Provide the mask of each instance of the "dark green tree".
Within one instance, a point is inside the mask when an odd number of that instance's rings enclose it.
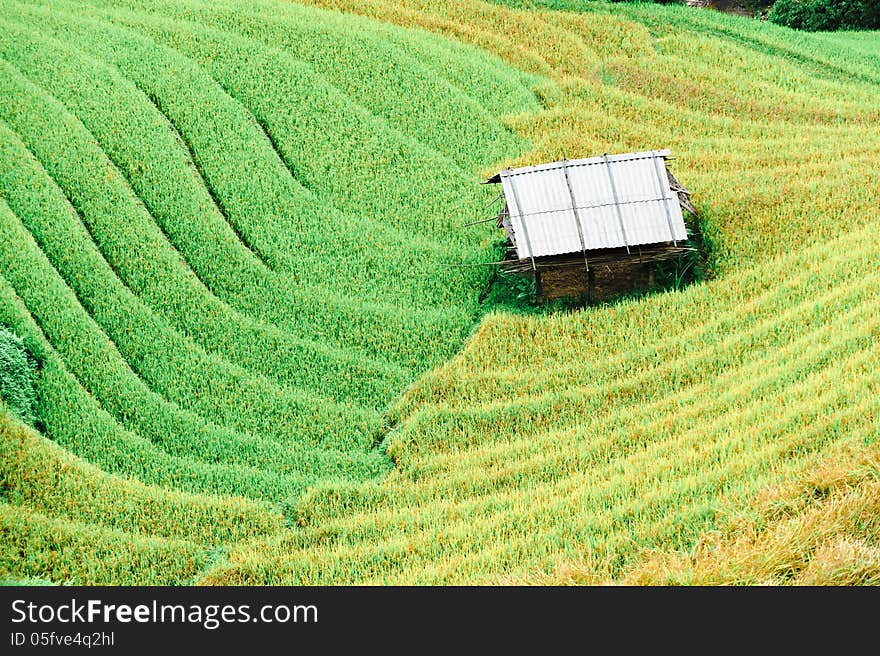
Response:
[[[828,31],[844,29],[880,29],[880,3],[875,0],[777,0],[767,16],[774,23],[798,29],[810,31]]]

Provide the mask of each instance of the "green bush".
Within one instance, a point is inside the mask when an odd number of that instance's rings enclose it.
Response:
[[[14,414],[31,425],[35,423],[36,418],[34,412],[36,397],[34,382],[36,363],[28,353],[21,339],[0,324],[0,396]]]
[[[841,29],[880,29],[880,5],[874,0],[777,0],[768,15],[772,22],[793,28],[811,31],[829,31]]]

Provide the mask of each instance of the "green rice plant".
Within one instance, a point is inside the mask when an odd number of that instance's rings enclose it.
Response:
[[[872,31],[847,31],[823,34],[821,37],[825,42],[825,48],[829,50],[835,50],[839,51],[849,48],[853,50],[857,53],[857,58],[869,58],[880,59],[880,34],[877,29]]]
[[[56,6],[50,15],[40,13],[34,18],[43,29],[56,24],[56,34],[68,41],[92,45],[92,51],[119,64],[149,98],[111,82],[109,93],[116,95],[114,102],[141,105],[146,115],[164,112],[171,121],[151,129],[154,138],[136,142],[119,138],[119,129],[102,129],[106,121],[133,121],[128,113],[115,118],[99,112],[85,117],[168,235],[186,257],[198,275],[220,297],[244,311],[297,333],[351,349],[358,346],[379,356],[365,363],[376,372],[382,371],[381,357],[413,364],[431,357],[431,345],[457,331],[449,322],[462,320],[440,310],[429,313],[414,308],[404,315],[392,306],[371,313],[363,298],[356,303],[337,299],[338,290],[352,284],[351,293],[387,299],[399,291],[410,294],[410,284],[392,290],[376,288],[375,279],[361,275],[365,267],[383,276],[397,275],[406,263],[380,256],[383,241],[401,242],[401,232],[383,236],[382,224],[359,225],[360,217],[345,217],[296,182],[253,117],[189,60],[133,32],[72,18],[60,22]],[[248,245],[276,268],[275,251],[296,257],[294,277],[266,271]],[[438,257],[413,245],[411,268],[420,259]],[[218,122],[224,122],[231,139],[219,142],[215,137]],[[240,176],[243,167],[270,186],[255,190],[252,177]],[[182,211],[199,219],[192,224],[176,220]],[[193,114],[191,107],[212,107],[210,115]],[[321,285],[315,288],[303,288],[298,279]],[[420,275],[411,282],[437,284]],[[187,162],[188,148],[199,171]],[[180,152],[177,130],[187,148]],[[415,291],[421,299],[431,290]],[[203,187],[198,174],[203,174],[208,189]],[[189,78],[181,78],[181,70],[189,70]],[[321,347],[318,343],[308,345],[314,351]],[[333,243],[336,236],[349,242]],[[393,341],[406,340],[398,349]],[[104,75],[115,75],[103,67]],[[154,163],[145,169],[144,160]]]
[[[442,582],[484,580],[479,572],[499,572],[551,566],[559,558],[592,552],[598,561],[611,557],[610,575],[617,575],[640,551],[654,544],[688,544],[717,517],[725,498],[745,500],[770,476],[779,476],[830,440],[856,439],[870,422],[866,404],[854,404],[845,390],[827,385],[831,380],[861,380],[876,389],[876,372],[869,352],[861,352],[839,371],[836,363],[820,376],[808,376],[803,385],[782,386],[782,397],[767,396],[745,411],[728,407],[721,425],[704,424],[687,433],[670,436],[662,452],[655,441],[626,455],[611,458],[603,469],[555,465],[548,481],[533,480],[531,475],[496,478],[491,468],[477,467],[468,457],[456,459],[462,473],[480,471],[496,479],[480,498],[458,485],[462,497],[441,496],[431,502],[416,491],[422,486],[405,472],[397,481],[386,503],[320,521],[316,529],[334,536],[325,560],[306,553],[309,535],[264,541],[259,549],[244,547],[231,555],[232,565],[208,577],[213,582],[321,581],[326,571],[334,580],[384,582],[407,580]],[[810,403],[789,404],[781,417],[765,413],[763,402],[809,398]],[[429,509],[414,522],[407,522],[416,506]],[[386,522],[390,530],[385,534],[375,522]],[[533,561],[529,566],[521,561],[526,552]],[[590,514],[578,511],[584,505],[594,510]],[[401,495],[409,487],[413,499]],[[644,537],[633,542],[633,531]],[[466,563],[459,555],[469,553]],[[547,517],[558,518],[547,525]]]
[[[874,545],[852,518],[871,504],[834,491],[828,507],[777,526],[756,503],[844,451],[855,454],[839,475],[873,495],[857,468],[879,436],[877,261],[880,64],[868,35],[803,35],[755,21],[652,4],[443,0],[313,0],[297,3],[185,0],[13,0],[4,14],[0,54],[0,286],[0,319],[44,365],[34,380],[45,438],[1,417],[0,467],[9,481],[0,546],[0,575],[53,581],[257,584],[520,583],[874,581]],[[473,183],[499,167],[649,147],[671,147],[676,176],[691,190],[711,252],[709,279],[686,288],[588,309],[527,314],[479,308],[489,271],[443,264],[484,262],[496,236],[490,225],[465,229],[491,195]],[[752,542],[719,542],[718,559],[694,566],[701,544],[766,525],[773,529]],[[132,562],[103,557],[115,548]]]
[[[4,575],[0,580],[0,585],[7,586],[50,586],[55,585],[52,581],[39,577],[23,577]]]
[[[221,352],[240,365],[277,379],[283,384],[319,389],[318,381],[336,380],[341,389],[337,392],[331,389],[320,395],[376,403],[389,394],[386,388],[401,385],[395,378],[396,372],[387,368],[385,376],[379,363],[355,359],[345,354],[334,358],[327,350],[290,337],[271,327],[241,316],[208,292],[193,271],[181,266],[180,256],[168,242],[117,173],[114,184],[110,183],[105,172],[113,168],[85,130],[73,128],[80,138],[66,142],[70,157],[48,160],[45,149],[50,146],[49,135],[40,136],[40,128],[47,128],[55,119],[45,114],[41,124],[26,113],[44,112],[44,104],[53,105],[49,98],[36,99],[37,90],[27,91],[24,81],[15,94],[22,104],[15,112],[10,106],[7,115],[19,125],[26,120],[25,138],[56,175],[86,222],[91,234],[123,281],[151,305],[157,307],[163,316],[210,351]],[[75,162],[93,162],[91,171],[80,165],[73,168]],[[99,183],[90,185],[79,183],[90,176]],[[151,267],[139,266],[145,258],[153,262]],[[104,209],[111,200],[115,211]],[[63,111],[56,104],[55,113]],[[314,370],[305,363],[316,364]]]
[[[280,50],[225,32],[182,21],[130,19],[125,21],[147,31],[150,36],[186,54],[211,74],[227,92],[251,111],[302,183],[334,199],[334,204],[357,208],[361,214],[409,232],[436,235],[452,248],[467,249],[473,242],[463,228],[462,216],[474,216],[483,201],[464,191],[473,189],[474,175],[449,167],[445,158],[411,138],[389,129],[385,121],[351,102],[310,68]],[[486,273],[439,272],[434,284],[445,285],[434,302],[447,302],[462,299],[462,291]],[[446,170],[446,175],[438,176],[437,170]],[[480,254],[471,250],[471,257]]]
[[[477,101],[446,80],[439,68],[402,52],[386,39],[387,30],[378,30],[375,22],[348,16],[335,16],[290,3],[256,2],[243,11],[241,5],[233,2],[207,3],[192,2],[181,12],[174,3],[150,3],[150,11],[160,9],[163,16],[178,16],[190,22],[209,25],[247,37],[283,52],[308,65],[325,80],[353,101],[384,120],[391,129],[412,138],[456,164],[466,175],[470,175],[475,165],[491,165],[521,144],[497,119],[498,107]],[[511,73],[503,73],[492,100],[506,103],[510,109],[537,109],[538,105],[522,85],[508,81]],[[358,61],[357,74],[353,75],[348,62]],[[442,244],[445,240],[434,234],[434,240]],[[388,65],[389,60],[397,63],[392,70]]]
[[[21,300],[8,283],[0,275],[0,316],[22,335],[27,347],[41,357],[43,366],[36,380],[37,406],[46,435],[72,453],[106,471],[137,479],[146,483],[197,493],[240,496],[257,499],[284,499],[297,496],[316,480],[310,475],[283,474],[257,468],[227,463],[223,458],[211,457],[208,462],[195,460],[186,440],[180,440],[178,434],[169,431],[176,426],[170,420],[163,433],[147,424],[140,427],[147,437],[123,427],[118,421],[129,422],[130,413],[120,413],[120,420],[111,416],[68,370],[61,357],[51,346]],[[227,448],[222,453],[235,460],[236,449]],[[181,455],[171,455],[163,450],[163,445]],[[344,478],[344,471],[330,469]],[[320,462],[314,471],[320,472]]]
[[[51,254],[75,293],[61,291],[61,297],[83,306],[99,320],[103,339],[111,338],[140,376],[169,399],[221,425],[227,425],[242,431],[263,432],[282,440],[289,439],[306,443],[348,447],[369,442],[373,421],[370,412],[329,402],[316,394],[278,387],[207,352],[165,323],[145,306],[119,279],[97,249],[88,232],[52,181],[5,128],[4,144],[18,150],[17,167],[8,170],[1,181],[9,204],[36,235],[40,247]],[[31,293],[43,297],[43,327],[51,314],[59,312],[59,305],[45,297],[50,293],[30,266],[16,261],[18,251],[4,258],[4,266],[20,266],[20,275],[32,276]],[[65,335],[69,344],[70,325],[59,317],[58,336]],[[78,354],[86,368],[95,368],[86,351],[70,349]],[[21,295],[25,290],[11,278],[12,270],[7,268],[4,273]],[[14,184],[18,176],[28,176],[30,186]],[[7,241],[6,247],[13,250],[16,242]],[[339,434],[329,429],[332,425],[342,429]],[[136,324],[137,330],[125,328]]]
[[[53,516],[62,516],[95,525],[101,525],[139,535],[184,539],[208,545],[220,545],[278,531],[281,527],[280,516],[271,512],[265,505],[231,497],[210,497],[174,492],[158,486],[147,486],[124,478],[106,474],[93,465],[72,456],[61,448],[9,416],[0,415],[0,475],[6,483],[4,499],[9,503]]]
[[[695,376],[705,375],[694,365],[697,346],[713,347],[716,353],[736,353],[740,361],[777,347],[782,324],[794,325],[815,310],[821,300],[835,300],[863,277],[871,255],[870,230],[855,231],[835,242],[840,247],[832,251],[824,246],[798,252],[796,258],[783,258],[771,265],[740,274],[741,284],[715,287],[694,287],[677,294],[616,306],[600,314],[576,313],[553,318],[552,343],[548,338],[540,353],[507,351],[499,346],[514,340],[525,329],[540,336],[548,324],[547,319],[531,318],[527,320],[501,315],[488,317],[464,354],[420,381],[395,407],[395,415],[400,418],[441,391],[453,407],[475,406],[518,397],[535,397],[548,389],[548,385],[574,387],[590,385],[612,389],[632,377],[643,378],[662,369],[677,369],[676,380],[693,367]],[[644,310],[662,303],[674,306],[672,323],[645,324]],[[783,284],[766,285],[775,276],[786,276]],[[824,291],[832,281],[839,286],[830,294]],[[602,360],[589,360],[596,351],[603,354]],[[750,327],[750,332],[737,332],[737,328]]]
[[[210,562],[207,550],[186,541],[132,536],[123,532],[52,517],[0,501],[0,572],[5,577],[25,578],[36,577],[66,584],[91,585],[110,585],[123,580],[144,584],[148,582],[167,585],[184,584],[192,580],[204,566]],[[83,559],[82,554],[89,554],[89,558]]]
[[[843,76],[855,80],[878,82],[880,78],[878,73],[876,57],[851,57],[847,51],[829,46],[823,35],[818,35],[793,32],[789,29],[761,22],[725,15],[707,15],[703,12],[688,11],[687,8],[672,6],[647,9],[636,5],[626,5],[614,9],[643,23],[657,31],[667,30],[671,26],[733,39],[750,45],[753,49],[784,60],[790,60],[807,69],[817,77],[834,79]],[[572,0],[541,0],[551,6],[560,6]],[[606,3],[595,3],[594,7],[601,12],[610,9]]]
[[[347,453],[315,448],[302,444],[287,444],[226,430],[178,407],[152,392],[126,365],[118,352],[84,311],[45,259],[30,236],[8,209],[0,214],[0,228],[7,238],[4,243],[18,246],[17,255],[10,251],[5,272],[29,302],[42,298],[46,299],[41,325],[51,338],[55,324],[64,331],[60,343],[70,363],[103,403],[117,414],[127,427],[137,431],[170,453],[218,464],[238,464],[288,476],[303,477],[307,481],[319,476],[374,476],[385,469],[384,460],[376,453]]]
[[[579,16],[532,12],[516,12],[481,1],[461,1],[389,3],[384,0],[367,0],[363,2],[352,2],[348,0],[310,0],[307,4],[379,18],[386,22],[437,32],[480,47],[496,54],[506,61],[517,60],[518,68],[533,74],[546,75],[555,72],[565,75],[577,75],[583,72],[581,61],[587,57],[593,65],[598,63],[596,52],[576,31],[569,29],[574,22],[587,27]]]
[[[753,244],[737,246],[738,267],[717,284],[606,309],[549,318],[494,316],[468,342],[474,358],[446,366],[420,383],[389,438],[400,469],[380,495],[342,495],[336,490],[304,498],[300,514],[308,524],[302,535],[262,541],[276,556],[247,547],[233,555],[234,564],[208,581],[278,581],[440,582],[481,580],[479,572],[538,571],[571,554],[588,555],[594,572],[616,576],[652,542],[635,536],[653,535],[663,544],[687,544],[716,523],[720,508],[732,509],[775,476],[798,470],[799,457],[839,440],[854,444],[875,429],[871,404],[876,358],[871,348],[878,328],[870,320],[876,306],[871,248],[875,219],[870,192],[830,195],[819,185],[796,180],[792,197],[802,188],[812,202],[793,206],[784,216],[763,216],[781,204],[769,196],[749,217],[755,230],[787,230],[789,256],[777,258],[782,249],[757,248],[758,265],[744,270],[742,257]],[[791,153],[779,150],[797,144],[793,164],[773,170],[760,192],[780,189],[804,161],[803,181],[821,179],[833,168],[808,161],[818,154],[865,152],[846,173],[854,181],[867,172],[878,146],[861,128],[806,126],[824,116],[791,115],[790,125],[767,126],[715,119],[721,105],[687,110],[707,128],[737,130],[743,139],[773,136],[755,157],[727,154],[704,174],[708,183],[727,167],[753,166],[756,178],[771,157],[792,163]],[[589,110],[602,97],[595,93],[587,103],[522,129],[553,137],[572,123],[571,144],[593,126],[606,124],[630,102],[642,102],[662,120],[676,120],[678,104],[647,101],[630,92],[612,109]],[[843,112],[872,123],[869,89],[839,85],[835,91],[856,101]],[[600,462],[608,462],[609,496],[573,498],[589,488]],[[289,556],[318,534],[333,536],[325,558]],[[615,125],[622,137],[638,142],[648,135],[631,118]],[[629,445],[646,453],[623,470],[614,448]],[[531,389],[547,402],[540,414],[530,414],[524,401]],[[850,211],[845,238],[821,243]],[[651,505],[690,488],[693,496],[664,508]],[[594,517],[610,506],[618,514],[585,526],[577,517]],[[574,456],[580,444],[596,444],[594,455],[583,461]],[[410,25],[416,12],[410,3],[393,18]],[[691,430],[692,456],[675,436]],[[626,387],[627,373],[634,384],[618,397],[612,392],[618,379]],[[632,488],[609,487],[627,471]],[[801,87],[813,84],[814,69],[807,63]],[[706,502],[706,497],[728,489],[728,501]],[[387,19],[393,12],[372,2],[368,8]],[[563,489],[552,484],[580,470]],[[721,235],[723,244],[736,237],[733,226]],[[855,354],[842,371],[834,365],[849,354]],[[767,101],[779,101],[787,95],[780,87]],[[571,387],[572,376],[582,376],[584,388]],[[388,532],[375,530],[381,516],[388,522]],[[781,418],[763,408],[786,408]],[[662,451],[649,448],[669,435]],[[762,438],[765,446],[752,452],[745,444],[757,445]],[[651,116],[639,107],[632,116]],[[498,518],[483,528],[483,517]],[[710,486],[716,465],[721,473]],[[547,421],[556,428],[542,434]],[[786,232],[771,232],[769,241]],[[520,428],[511,436],[511,421]],[[827,212],[839,202],[839,213]]]

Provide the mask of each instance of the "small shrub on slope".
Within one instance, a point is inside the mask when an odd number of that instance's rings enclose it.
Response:
[[[27,351],[21,339],[0,324],[0,397],[9,407],[11,411],[21,419],[32,425],[36,419],[34,412],[36,397],[33,379],[35,374],[36,364]]]
[[[772,22],[789,27],[811,31],[831,31],[841,29],[880,29],[880,5],[874,0],[777,0],[767,16]]]

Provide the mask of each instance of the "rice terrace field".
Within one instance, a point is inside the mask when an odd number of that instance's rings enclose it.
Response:
[[[34,387],[8,390],[0,408],[0,573],[3,583],[231,585],[468,584],[880,584],[880,32],[806,33],[739,16],[680,6],[565,0],[0,0],[0,375],[26,350]],[[498,259],[498,235],[488,207],[497,191],[477,183],[504,167],[660,148],[672,149],[672,169],[698,208],[704,258],[696,282],[591,307],[535,307],[502,288],[488,262]]]

